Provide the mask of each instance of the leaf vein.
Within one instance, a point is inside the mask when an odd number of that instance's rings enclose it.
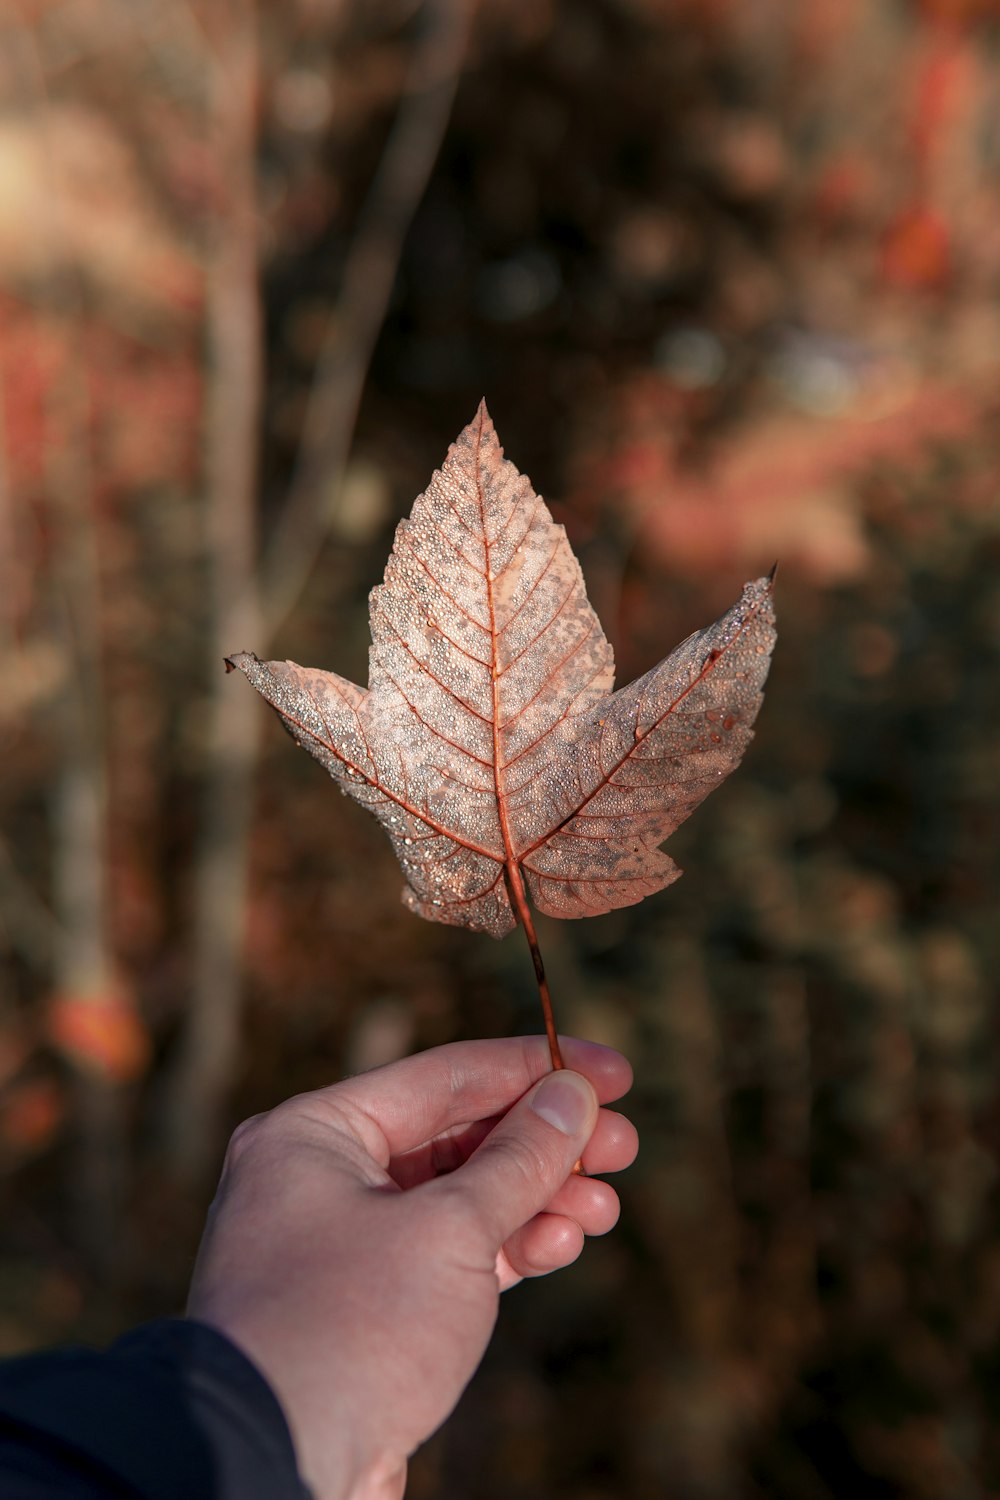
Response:
[[[665,708],[663,712],[635,743],[628,748],[611,770],[580,803],[576,808],[569,812],[559,825],[546,831],[541,837],[537,838],[521,856],[522,860],[541,846],[592,801],[606,787],[617,772],[633,755],[638,744],[642,744],[649,735],[655,732],[674,710],[710,673],[747,631],[759,612],[761,606],[759,601],[748,613],[734,637],[714,654],[709,653],[698,673],[683,691]]]
[[[588,629],[562,658],[552,667],[530,699],[514,714],[500,726],[501,733],[522,718],[527,711],[586,643],[594,633],[595,623],[593,620]],[[560,715],[560,720],[567,715]]]
[[[548,572],[559,551],[559,541],[557,540],[542,569],[526,595],[517,608],[501,628],[497,636],[498,641],[521,615],[538,587]]]

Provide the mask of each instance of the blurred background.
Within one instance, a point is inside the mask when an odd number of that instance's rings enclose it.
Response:
[[[346,1072],[455,1038],[541,1029],[526,947],[419,922],[399,905],[401,877],[381,832],[286,740],[221,657],[242,648],[366,677],[367,591],[380,579],[394,527],[485,394],[507,450],[566,525],[626,681],[718,614],[778,558],[779,646],[756,739],[743,766],[670,842],[685,879],[641,906],[582,924],[538,921],[562,1029],[618,1044],[634,1059],[642,1157],[622,1181],[622,1226],[570,1271],[507,1298],[497,1339],[455,1418],[412,1465],[412,1500],[735,1500],[973,1500],[1000,1495],[1000,1039],[996,1011],[1000,821],[1000,5],[990,0],[343,0],[17,0],[0,16],[0,945],[0,1353],[69,1338],[105,1339],[136,1320],[178,1310],[228,1132],[239,1118]]]

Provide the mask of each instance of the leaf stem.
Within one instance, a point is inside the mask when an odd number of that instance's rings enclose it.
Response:
[[[507,865],[508,884],[514,908],[525,931],[533,963],[541,1001],[553,1070],[558,1070],[564,1067],[554,1020],[550,992],[542,958],[520,869],[514,860]]]
[[[512,860],[506,866],[508,887],[516,912],[525,931],[532,958],[542,1006],[553,1071],[564,1069],[555,1023],[547,978],[520,869],[516,861]],[[581,1157],[576,1161],[572,1170],[574,1175],[586,1176]]]

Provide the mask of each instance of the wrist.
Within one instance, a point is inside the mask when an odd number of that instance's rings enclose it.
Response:
[[[292,1439],[300,1474],[314,1500],[402,1500],[406,1479],[406,1458],[379,1450],[367,1425],[360,1418],[356,1391],[324,1376],[311,1362],[308,1349],[285,1345],[280,1332],[257,1317],[241,1318],[233,1308],[216,1308],[210,1298],[193,1300],[188,1315],[221,1333],[249,1359],[267,1382],[282,1411]],[[351,1363],[346,1357],[340,1375]]]

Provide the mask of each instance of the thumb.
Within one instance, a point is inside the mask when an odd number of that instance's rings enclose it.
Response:
[[[501,1120],[462,1167],[450,1179],[453,1188],[460,1186],[472,1202],[498,1248],[519,1228],[545,1208],[570,1175],[597,1123],[599,1104],[590,1082],[579,1074],[563,1069],[546,1075]]]

